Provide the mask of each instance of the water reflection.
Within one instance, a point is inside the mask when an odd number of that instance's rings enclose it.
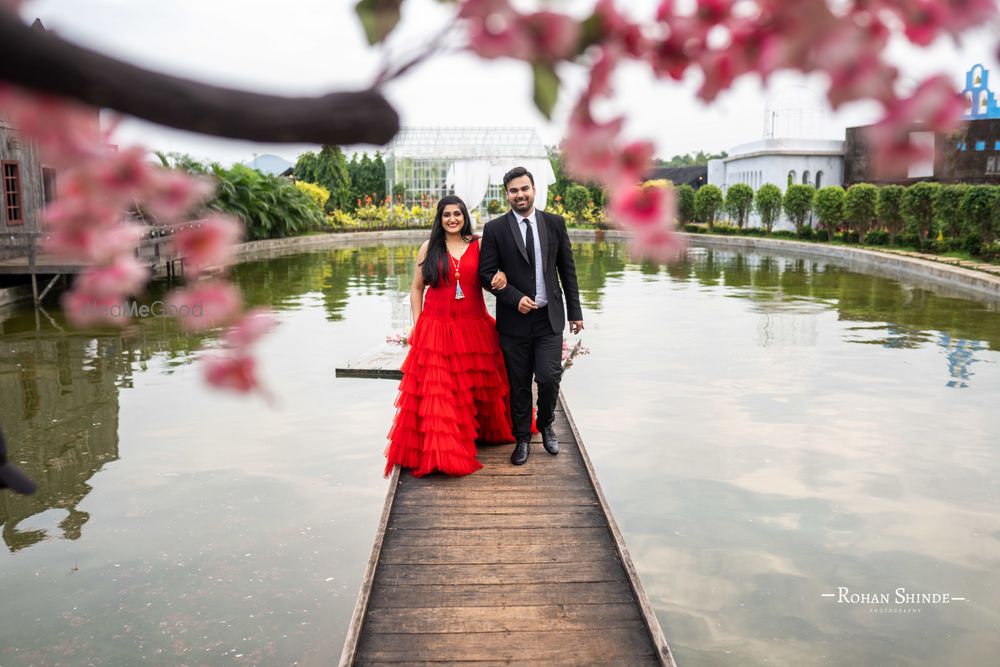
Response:
[[[654,605],[684,665],[918,664],[922,655],[944,664],[970,664],[992,650],[1000,533],[996,512],[995,412],[1000,315],[995,307],[907,283],[853,273],[822,261],[698,249],[670,267],[634,261],[623,243],[584,243],[575,246],[591,356],[570,371],[564,388]],[[330,662],[339,652],[385,491],[380,462],[395,393],[393,382],[333,381],[333,370],[407,325],[415,244],[384,244],[254,260],[232,269],[249,305],[274,304],[281,324],[261,352],[265,378],[284,403],[278,411],[204,390],[194,364],[196,347],[212,338],[183,335],[167,321],[145,320],[127,337],[108,332],[63,333],[59,313],[50,321],[24,309],[0,315],[0,415],[16,462],[41,483],[36,497],[0,494],[4,552],[0,554],[0,589],[25,612],[0,618],[0,664],[130,664],[142,656],[154,664]],[[820,594],[835,585],[875,586],[890,583],[977,591],[981,601],[965,609],[927,612],[921,620],[875,621],[827,604]],[[927,646],[942,628],[956,640]]]

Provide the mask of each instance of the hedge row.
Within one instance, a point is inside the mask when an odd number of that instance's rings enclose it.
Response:
[[[803,238],[832,239],[876,245],[897,245],[935,252],[962,251],[987,258],[1000,258],[1000,186],[955,184],[944,185],[931,182],[919,182],[909,186],[856,184],[846,189],[839,186],[828,186],[817,190],[811,185],[793,184],[783,194],[777,186],[766,184],[756,191],[743,183],[730,186],[725,194],[715,185],[706,185],[695,191],[683,184],[677,188],[680,218],[685,225],[694,222],[707,224],[711,231],[722,215],[727,215],[736,232],[743,232],[752,210],[760,216],[760,232],[771,233],[775,223],[783,217],[795,227],[795,235]]]

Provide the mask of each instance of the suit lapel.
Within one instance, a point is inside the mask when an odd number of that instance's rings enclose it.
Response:
[[[525,261],[530,264],[525,246],[524,240],[521,235],[518,222],[516,216],[513,211],[510,211],[507,216],[507,224],[513,236],[516,245],[521,255]]]
[[[544,213],[540,211],[536,211],[536,216],[538,236],[541,251],[542,263],[542,274],[544,277],[547,266],[549,237],[547,226],[548,222],[545,218]]]

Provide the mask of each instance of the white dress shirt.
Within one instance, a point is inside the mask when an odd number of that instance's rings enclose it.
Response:
[[[542,251],[539,235],[537,210],[533,209],[528,215],[524,216],[514,210],[514,212],[522,238],[526,245],[527,223],[524,221],[527,216],[532,221],[533,229],[535,263],[535,275],[536,295],[534,299],[536,306],[542,307],[547,305],[547,294],[543,268]]]

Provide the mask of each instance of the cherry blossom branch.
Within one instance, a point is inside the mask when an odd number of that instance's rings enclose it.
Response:
[[[12,14],[0,9],[0,79],[33,90],[73,99],[98,108],[108,108],[166,126],[217,136],[269,142],[330,144],[386,144],[399,130],[399,115],[378,90],[332,93],[317,97],[282,97],[214,86],[143,69],[73,44],[52,34],[30,28]]]

